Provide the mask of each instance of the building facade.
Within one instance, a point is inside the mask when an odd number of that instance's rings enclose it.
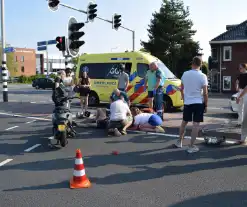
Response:
[[[247,20],[237,25],[226,25],[226,31],[210,41],[211,51],[211,55],[209,58],[209,65],[211,84],[211,90],[218,92],[228,92],[232,93],[236,92],[235,88],[235,84],[237,77],[239,74],[239,63],[247,63]]]
[[[36,70],[37,74],[47,74],[47,67],[48,69],[48,74],[55,73],[60,70],[64,70],[65,68],[65,58],[62,56],[48,55],[48,60],[47,59],[45,54],[36,54]],[[48,61],[48,65],[47,62],[47,60]]]
[[[15,75],[16,77],[24,75],[25,76],[32,76],[36,74],[36,54],[35,49],[21,48],[15,48],[14,56],[14,60],[17,64],[17,71],[16,69]]]

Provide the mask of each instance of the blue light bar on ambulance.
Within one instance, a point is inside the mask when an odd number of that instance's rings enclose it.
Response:
[[[123,60],[130,60],[130,58],[111,58],[111,60],[120,60],[118,61]]]

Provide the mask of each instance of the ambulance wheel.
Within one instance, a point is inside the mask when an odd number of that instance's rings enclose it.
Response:
[[[89,95],[88,101],[89,105],[98,105],[99,103],[99,98],[96,92],[92,91]]]
[[[164,112],[170,112],[172,109],[172,101],[170,97],[168,96],[164,96],[163,107]]]

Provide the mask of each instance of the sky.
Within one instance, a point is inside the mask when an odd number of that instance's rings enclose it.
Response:
[[[5,19],[6,39],[8,43],[15,47],[28,48],[32,48],[37,49],[37,42],[54,39],[58,36],[67,36],[67,22],[72,15],[80,22],[86,22],[86,15],[84,14],[61,7],[55,12],[51,12],[48,8],[46,0],[5,0]],[[246,11],[247,5],[247,0],[184,0],[184,4],[189,7],[191,13],[190,18],[194,24],[193,29],[197,30],[194,40],[199,41],[204,54],[203,59],[207,60],[210,53],[210,48],[209,41],[220,34],[226,31],[226,25],[231,24],[239,24],[247,19]],[[122,25],[135,31],[135,49],[141,49],[140,40],[148,41],[148,35],[147,29],[153,12],[158,11],[161,5],[162,0],[94,0],[98,5],[98,16],[111,20],[113,14],[118,13],[122,15]],[[80,50],[81,53],[92,53],[119,52],[127,50],[132,50],[132,33],[122,29],[116,31],[112,29],[112,25],[97,19],[92,23],[87,23],[83,29],[85,33],[82,39],[85,43]],[[86,10],[89,0],[62,0],[61,2],[82,10]],[[61,56],[55,45],[50,45],[48,51],[50,56]]]

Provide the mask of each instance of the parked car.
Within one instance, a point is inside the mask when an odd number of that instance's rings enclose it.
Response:
[[[238,113],[238,108],[239,108],[237,103],[236,102],[237,97],[238,93],[234,94],[231,96],[230,104],[230,107],[233,112]]]
[[[36,88],[37,89],[52,89],[54,85],[54,79],[50,78],[39,78],[34,80],[33,79],[32,87]]]

